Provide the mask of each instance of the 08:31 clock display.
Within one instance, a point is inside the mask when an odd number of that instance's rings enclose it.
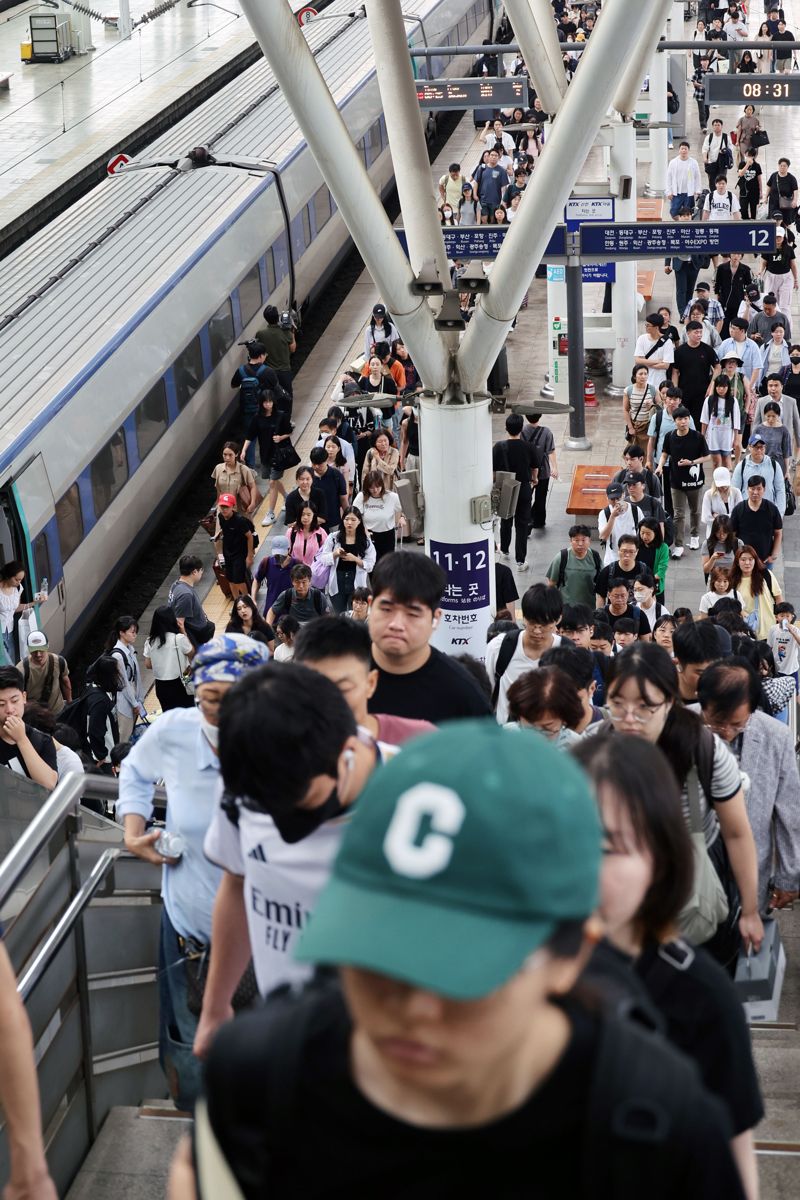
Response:
[[[784,99],[788,100],[790,93],[789,81],[763,84],[756,80],[751,82],[745,82],[742,86],[742,98],[760,99],[766,96],[778,100]]]
[[[800,104],[800,76],[789,74],[765,74],[761,75],[723,74],[710,73],[705,79],[705,99],[708,104],[743,103],[764,104]]]

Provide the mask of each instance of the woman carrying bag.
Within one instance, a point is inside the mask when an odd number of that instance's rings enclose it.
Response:
[[[646,454],[647,450],[647,434],[651,413],[655,399],[655,390],[648,382],[649,369],[644,366],[637,366],[631,374],[631,383],[625,387],[623,395],[623,411],[626,429],[625,439],[628,444],[636,442]]]
[[[328,575],[325,590],[330,599],[336,614],[341,615],[348,609],[355,588],[368,586],[368,577],[375,564],[376,558],[375,548],[367,533],[361,511],[351,506],[343,514],[340,531],[329,534],[316,560],[312,580],[316,586],[323,586],[319,573],[327,567]]]
[[[195,704],[186,681],[193,649],[191,641],[180,630],[173,609],[168,606],[161,606],[154,611],[148,637],[145,642],[143,652],[144,665],[153,671],[156,693],[162,712],[177,708],[188,708]]]
[[[278,495],[285,497],[286,493],[282,481],[282,475],[289,466],[299,464],[299,455],[295,464],[289,464],[291,454],[287,454],[287,446],[291,451],[291,423],[288,415],[277,408],[274,393],[268,390],[262,393],[259,410],[250,423],[240,457],[242,461],[253,438],[258,439],[262,478],[269,480],[268,511],[262,522],[262,526],[272,525],[275,520],[275,511]],[[254,511],[260,501],[260,493],[256,503],[250,511]]]

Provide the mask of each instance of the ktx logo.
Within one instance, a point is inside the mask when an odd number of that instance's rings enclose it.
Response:
[[[460,645],[465,646],[469,645],[469,639],[465,637],[464,638],[458,637],[452,637],[451,640],[451,645]]]

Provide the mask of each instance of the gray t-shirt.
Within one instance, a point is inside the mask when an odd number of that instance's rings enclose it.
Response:
[[[196,637],[208,633],[209,620],[195,591],[192,586],[178,579],[172,584],[168,597],[168,602],[176,617],[184,619],[187,636],[194,642]]]
[[[331,612],[332,608],[329,598],[319,589],[310,586],[307,596],[301,599],[291,587],[280,594],[274,602],[272,611],[275,621],[280,616],[289,612],[301,624]]]

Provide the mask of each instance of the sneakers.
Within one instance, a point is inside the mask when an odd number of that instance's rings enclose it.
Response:
[[[699,537],[693,535],[690,539],[690,550],[698,550],[700,547]]]
[[[527,571],[529,568],[527,562],[517,562],[516,565],[517,570],[521,572]]]
[[[672,549],[671,554],[672,558],[678,559],[682,557],[684,553],[684,547],[675,545]]]
[[[504,551],[500,550],[498,556],[502,561],[507,563],[510,562],[510,555],[508,551]]]
[[[262,527],[269,526],[275,523],[275,514],[273,511],[269,511],[263,519],[261,523]]]

